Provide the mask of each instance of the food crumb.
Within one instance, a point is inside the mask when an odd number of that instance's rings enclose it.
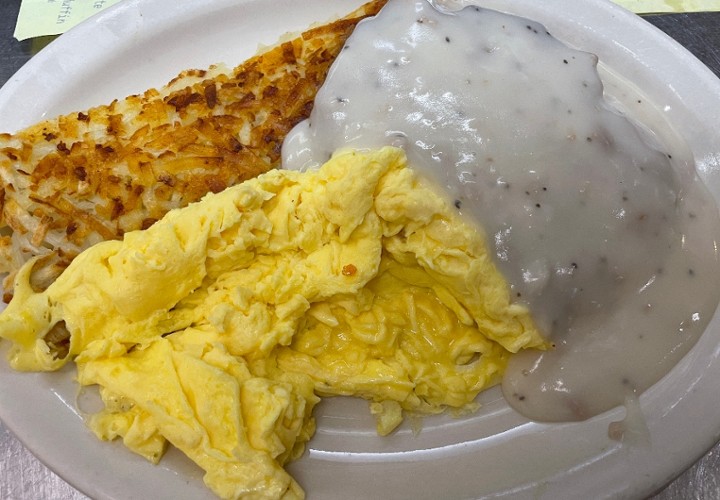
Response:
[[[352,264],[348,264],[342,267],[342,274],[345,276],[352,276],[356,274],[357,270],[356,266]]]

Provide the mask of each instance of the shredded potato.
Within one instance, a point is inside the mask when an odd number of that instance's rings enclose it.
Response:
[[[205,70],[186,70],[163,87],[84,111],[44,121],[14,134],[0,134],[0,273],[10,273],[4,284],[6,302],[12,297],[12,276],[27,259],[39,255],[51,255],[35,271],[42,274],[38,281],[47,286],[79,252],[101,241],[121,238],[125,232],[147,228],[169,211],[200,199],[206,193],[219,191],[271,169],[279,163],[282,140],[292,127],[310,114],[317,89],[321,86],[332,62],[359,20],[376,13],[387,0],[374,0],[344,18],[306,31],[252,58],[231,71],[217,65]]]

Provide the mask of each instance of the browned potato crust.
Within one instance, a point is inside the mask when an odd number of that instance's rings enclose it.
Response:
[[[309,115],[317,91],[345,41],[360,20],[377,13],[386,0],[374,0],[344,18],[313,29],[249,59],[230,72],[214,66],[206,70],[186,70],[163,87],[87,110],[44,121],[14,134],[0,134],[0,273],[10,273],[5,282],[5,301],[12,295],[12,276],[28,258],[38,255],[50,256],[35,266],[34,280],[39,289],[50,283],[79,252],[100,241],[121,238],[125,232],[148,227],[170,210],[187,205],[211,191],[216,192],[278,166],[282,142],[289,130]]]

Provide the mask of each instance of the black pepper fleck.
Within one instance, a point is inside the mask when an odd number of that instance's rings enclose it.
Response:
[[[571,265],[571,266],[573,269],[577,269],[578,268],[578,264],[576,262],[572,262]]]
[[[535,205],[538,209],[539,207],[540,209],[541,205],[540,203],[536,203]]]
[[[462,204],[461,200],[457,199],[454,202],[454,206],[458,209],[460,209],[462,205]]]
[[[568,60],[567,59],[563,59],[563,63],[565,64],[569,64]]]
[[[689,269],[688,270],[688,275],[693,276],[695,275],[693,274],[695,274],[693,269],[691,268]]]
[[[592,142],[592,138],[590,137],[586,137],[586,141],[588,142]]]
[[[445,38],[445,41],[448,43],[450,43],[450,39],[447,35]]]

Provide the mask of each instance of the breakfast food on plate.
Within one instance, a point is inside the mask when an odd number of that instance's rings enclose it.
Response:
[[[357,395],[373,402],[380,433],[388,433],[402,421],[402,410],[432,414],[448,407],[468,409],[480,390],[497,383],[510,354],[525,348],[545,348],[526,307],[510,303],[507,285],[486,251],[483,234],[406,164],[404,152],[394,147],[376,151],[339,153],[319,170],[301,173],[278,169],[170,213],[147,230],[127,233],[122,241],[102,242],[81,253],[47,290],[35,292],[29,278],[36,260],[31,260],[17,273],[14,298],[0,317],[0,336],[13,341],[9,361],[18,370],[53,370],[74,359],[81,385],[99,384],[106,409],[89,419],[90,428],[103,439],[122,437],[128,447],[152,461],[160,459],[167,440],[206,470],[205,483],[222,498],[300,496],[301,490],[281,466],[299,455],[315,430],[311,412],[320,395]],[[55,357],[44,339],[56,328],[70,333],[69,356]]]
[[[206,70],[186,70],[165,86],[85,111],[44,121],[19,132],[0,135],[1,210],[0,215],[0,273],[10,273],[4,287],[7,301],[12,293],[12,275],[29,257],[44,255],[34,278],[38,286],[46,286],[82,250],[100,241],[120,238],[125,232],[149,227],[171,209],[184,206],[210,192],[216,192],[278,166],[283,138],[290,128],[309,114],[316,91],[324,80],[329,67],[358,21],[377,12],[386,0],[373,0],[342,19],[310,30],[252,58],[230,71],[218,66]]]
[[[443,185],[462,213],[475,219],[487,233],[498,266],[509,281],[516,300],[529,306],[540,329],[558,345],[548,352],[528,351],[512,359],[503,384],[506,398],[518,411],[536,420],[582,420],[622,404],[627,397],[643,391],[667,373],[698,339],[718,304],[720,273],[716,244],[720,237],[718,209],[694,170],[692,159],[664,144],[653,144],[634,124],[605,101],[595,55],[572,49],[554,38],[540,23],[473,6],[447,13],[454,2],[436,1],[444,9],[436,9],[426,0],[392,0],[372,21],[358,26],[319,92],[310,118],[291,132],[283,145],[284,167],[304,168],[320,163],[339,147],[373,148],[388,144],[404,147],[413,166]],[[649,106],[638,98],[633,106]]]
[[[32,173],[0,166],[6,183],[4,217],[15,233],[4,241],[16,251],[29,238],[32,257],[14,275],[14,297],[0,317],[0,337],[10,340],[9,361],[16,370],[56,370],[73,360],[81,386],[99,386],[104,409],[88,418],[88,425],[101,439],[121,438],[128,448],[156,463],[170,442],[205,470],[205,482],[219,497],[299,497],[304,492],[282,467],[300,454],[315,431],[312,410],[322,396],[350,395],[369,399],[380,435],[393,431],[407,412],[430,414],[449,408],[473,410],[477,393],[502,379],[506,399],[524,415],[540,420],[580,420],[609,409],[657,381],[694,343],[718,303],[720,268],[714,245],[720,235],[720,216],[686,156],[660,143],[651,143],[639,128],[605,101],[594,55],[567,48],[538,23],[473,6],[453,10],[454,1],[392,0],[375,17],[357,26],[340,53],[337,29],[329,31],[333,53],[313,44],[324,72],[332,55],[339,53],[312,106],[307,102],[321,78],[300,74],[291,90],[269,81],[248,100],[236,94],[252,72],[246,62],[231,85],[221,73],[184,75],[195,82],[189,91],[176,82],[163,94],[155,92],[56,123],[114,132],[128,130],[142,146],[118,160],[122,147],[92,140],[69,144],[47,129],[48,162],[32,162]],[[220,106],[225,91],[238,113],[262,97],[270,99],[242,122],[238,136],[221,134],[207,115],[193,115]],[[191,120],[159,132],[113,114],[113,108],[143,101],[154,102],[136,116],[166,112]],[[42,210],[77,215],[58,172],[70,176],[84,214],[75,226],[62,227]],[[7,137],[6,157],[23,162],[41,155],[40,139],[23,149],[17,135]],[[112,166],[105,177],[106,203],[96,198],[89,159],[102,158]],[[311,35],[271,52],[285,63],[296,64],[301,45],[327,41]],[[224,188],[268,169],[278,161],[280,139],[295,124],[282,146],[282,169]],[[37,198],[28,179],[48,177]],[[147,175],[148,188],[135,189],[134,175]],[[14,272],[25,256],[13,261],[7,270]],[[217,191],[181,209],[206,191]]]

